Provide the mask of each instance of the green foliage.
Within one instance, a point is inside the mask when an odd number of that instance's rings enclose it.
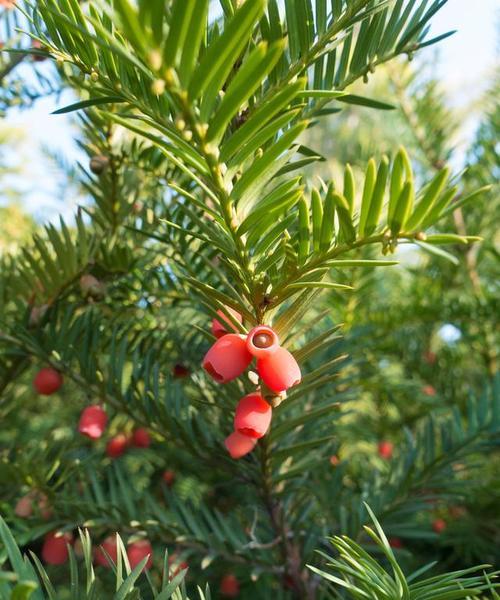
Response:
[[[361,598],[372,597],[392,599],[397,598],[412,600],[455,598],[475,598],[484,591],[492,591],[497,596],[490,578],[498,574],[474,574],[489,566],[485,565],[428,578],[422,580],[422,575],[434,565],[428,564],[406,577],[397,561],[389,542],[372,511],[366,507],[375,526],[375,532],[371,527],[365,526],[365,530],[386,559],[392,572],[392,576],[369,554],[358,544],[345,536],[332,538],[330,542],[340,555],[337,559],[322,553],[329,567],[340,576],[312,567],[308,567],[325,579],[339,585],[347,590],[350,598]]]

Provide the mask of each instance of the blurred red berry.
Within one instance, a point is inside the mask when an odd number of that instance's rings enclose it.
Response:
[[[48,497],[42,492],[38,490],[32,490],[26,494],[26,495],[19,499],[15,507],[14,511],[17,516],[24,518],[31,516],[36,509],[42,518],[46,520],[52,516],[52,510],[49,503]]]
[[[14,509],[14,513],[19,517],[24,518],[30,517],[33,512],[33,492],[29,492],[29,493],[22,497],[18,500]]]
[[[127,448],[128,442],[127,437],[123,434],[118,434],[118,435],[110,439],[107,444],[106,449],[106,454],[112,458],[116,458],[124,454]]]
[[[47,57],[43,55],[37,54],[32,54],[32,60],[36,62],[40,62],[45,61]],[[32,44],[32,48],[36,50],[40,50],[44,49],[40,41],[36,40],[34,40]]]
[[[400,538],[396,537],[392,537],[388,539],[389,543],[392,548],[399,549],[403,548],[403,544]]]
[[[257,442],[257,439],[249,437],[240,433],[236,431],[226,438],[225,443],[226,448],[233,459],[238,459],[244,456],[253,450]]]
[[[260,393],[253,393],[246,396],[239,401],[235,412],[234,425],[235,430],[244,435],[253,438],[260,438],[265,435],[270,425],[272,416],[272,409],[269,403],[262,397]]]
[[[380,457],[386,460],[388,460],[392,458],[393,452],[394,447],[392,442],[388,441],[381,441],[378,445],[378,453]]]
[[[279,340],[277,335],[272,328],[264,325],[258,325],[249,332],[247,336],[247,348],[250,353],[257,358],[266,358],[275,352],[279,347]]]
[[[329,460],[331,465],[335,467],[339,465],[340,464],[340,460],[338,456],[336,455],[332,455]]]
[[[426,385],[422,387],[422,391],[425,395],[430,396],[435,396],[436,394],[437,393],[435,388],[431,385]]]
[[[104,409],[98,405],[93,405],[85,408],[82,412],[80,417],[78,429],[81,434],[93,439],[97,439],[101,437],[105,429],[108,418]]]
[[[10,9],[14,8],[16,3],[16,0],[0,0],[0,6]]]
[[[145,557],[149,556],[144,569],[148,570],[152,566],[153,560],[153,550],[151,545],[148,540],[140,540],[130,544],[127,548],[127,554],[130,565],[133,570]]]
[[[257,370],[260,377],[267,387],[276,392],[284,391],[301,382],[301,373],[299,365],[291,353],[283,347],[278,347],[273,353],[263,358],[257,358]]]
[[[45,521],[52,517],[53,511],[50,505],[49,500],[46,494],[40,491],[36,492],[37,502],[37,506],[41,516]]]
[[[217,313],[221,320],[215,319],[212,320],[211,329],[212,333],[215,337],[219,338],[223,336],[229,332],[235,332],[236,330],[233,324],[222,310],[218,310]],[[243,319],[240,313],[233,309],[229,307],[225,307],[226,309],[238,322],[242,323]]]
[[[97,564],[106,568],[112,568],[103,550],[107,551],[106,552],[115,564],[117,563],[117,551],[116,534],[109,536],[103,540],[99,547],[95,548],[94,553],[94,559]]]
[[[41,552],[42,558],[46,564],[57,565],[64,564],[68,558],[68,553],[67,544],[72,542],[72,536],[70,533],[50,532],[45,537]]]
[[[150,446],[151,442],[150,434],[146,428],[138,428],[133,432],[132,439],[132,445],[138,448],[146,448]]]
[[[47,367],[48,368],[43,368],[38,372],[33,381],[34,388],[40,395],[50,395],[56,392],[61,386],[63,382],[63,378],[61,374],[53,368]]]
[[[234,574],[225,574],[221,580],[220,587],[220,591],[221,595],[227,598],[235,598],[239,596],[240,590],[240,585],[238,580]]]
[[[424,352],[423,356],[424,360],[426,363],[431,365],[435,364],[436,360],[437,360],[437,356],[435,352],[429,350],[425,352]]]
[[[165,483],[170,487],[172,486],[176,478],[176,473],[172,470],[165,470],[162,475],[162,478]]]
[[[189,368],[181,364],[175,364],[172,370],[172,374],[174,378],[184,378],[189,376],[190,372]]]
[[[225,383],[239,377],[246,369],[252,360],[252,356],[248,351],[246,345],[246,337],[235,334],[227,334],[217,340],[208,351],[203,360],[202,366],[218,383]]]
[[[433,530],[438,534],[440,534],[447,528],[447,524],[444,519],[438,518],[433,521],[432,526]]]
[[[31,310],[29,318],[29,325],[34,327],[40,324],[48,309],[48,304],[43,304],[39,306],[34,306]]]
[[[96,299],[102,299],[105,295],[106,289],[106,285],[91,274],[83,274],[80,279],[80,287],[83,297],[90,297]]]
[[[190,567],[186,561],[178,561],[178,554],[174,553],[169,556],[168,562],[169,566],[169,580],[171,580],[182,571],[187,569]]]

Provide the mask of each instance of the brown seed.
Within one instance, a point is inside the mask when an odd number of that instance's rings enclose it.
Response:
[[[254,346],[258,348],[267,348],[271,346],[273,342],[273,338],[270,334],[266,333],[261,333],[254,336],[253,341]]]
[[[89,166],[92,173],[99,175],[105,171],[109,164],[109,158],[105,156],[99,155],[91,158]]]

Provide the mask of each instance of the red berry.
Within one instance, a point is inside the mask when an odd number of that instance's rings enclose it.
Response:
[[[124,453],[127,448],[128,442],[127,437],[123,434],[118,434],[118,435],[110,439],[107,444],[106,448],[106,452],[108,456],[112,458],[116,458],[120,456]]]
[[[388,441],[381,441],[378,445],[378,453],[380,457],[386,460],[388,460],[392,458],[393,452],[394,447],[392,442]]]
[[[130,565],[133,570],[144,558],[145,558],[149,555],[145,568],[147,571],[152,566],[153,560],[153,550],[151,545],[148,540],[140,540],[128,545],[127,554]]]
[[[272,416],[272,408],[259,393],[254,393],[246,396],[240,400],[236,409],[234,423],[235,430],[244,435],[253,438],[260,438],[265,435],[270,425]]]
[[[396,537],[392,537],[388,539],[389,543],[392,548],[399,549],[403,548],[403,544],[400,538]]]
[[[226,438],[225,443],[226,448],[233,459],[239,459],[253,450],[257,442],[256,438],[251,438],[236,431]]]
[[[42,395],[50,395],[56,392],[61,386],[63,382],[63,377],[59,372],[52,368],[42,368],[35,377],[33,383],[35,390]]]
[[[14,8],[16,1],[17,0],[0,0],[0,6],[2,6],[8,9],[10,9]]]
[[[103,551],[103,548],[115,564],[117,563],[117,550],[116,535],[111,535],[104,539],[100,546],[94,550],[94,559],[97,564],[106,568],[112,568],[106,556]]]
[[[190,372],[189,368],[181,364],[175,364],[172,371],[172,374],[174,378],[184,378],[189,376]]]
[[[172,470],[165,470],[162,475],[162,478],[165,483],[170,487],[172,486],[176,478],[176,473]]]
[[[220,587],[220,592],[222,596],[229,598],[238,598],[240,591],[240,585],[238,580],[234,574],[225,574],[221,580]]]
[[[340,460],[337,455],[332,455],[329,460],[330,460],[330,464],[335,467],[339,465],[340,461]]]
[[[234,379],[241,375],[249,365],[252,360],[252,356],[247,349],[245,336],[241,336],[236,334],[227,334],[217,340],[208,351],[203,360],[202,366],[218,383],[225,383]]]
[[[440,534],[447,528],[447,524],[445,520],[440,518],[433,520],[432,526],[433,530],[438,534]]]
[[[72,542],[72,535],[68,533],[63,534],[59,532],[50,532],[45,537],[41,552],[42,558],[46,564],[57,565],[65,563],[68,558],[68,553],[67,544]]]
[[[431,385],[426,385],[422,387],[422,392],[426,395],[431,397],[436,395],[436,389]]]
[[[247,348],[250,353],[257,358],[266,358],[275,352],[279,347],[279,340],[277,335],[272,328],[264,325],[259,325],[250,331],[247,337]]]
[[[301,372],[298,363],[290,352],[284,348],[278,347],[273,354],[257,359],[257,370],[259,375],[267,387],[276,392],[284,391],[301,382]]]
[[[132,445],[139,448],[146,448],[150,446],[151,442],[150,434],[146,428],[138,428],[133,432],[132,439]]]
[[[232,332],[236,331],[234,326],[227,316],[222,310],[218,310],[217,313],[220,316],[220,320],[216,319],[212,319],[211,329],[212,333],[215,337],[219,338],[223,336],[228,333],[227,328]],[[226,309],[238,322],[242,323],[243,319],[240,313],[233,309],[229,307],[225,307]]]
[[[81,434],[93,439],[97,439],[101,437],[105,429],[108,418],[104,409],[98,405],[93,405],[85,408],[82,412],[80,417],[78,429]]]

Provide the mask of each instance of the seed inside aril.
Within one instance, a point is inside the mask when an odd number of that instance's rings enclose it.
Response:
[[[260,348],[267,348],[271,346],[273,342],[273,338],[270,334],[266,333],[260,333],[256,335],[255,335],[253,339],[253,343],[255,347]]]

